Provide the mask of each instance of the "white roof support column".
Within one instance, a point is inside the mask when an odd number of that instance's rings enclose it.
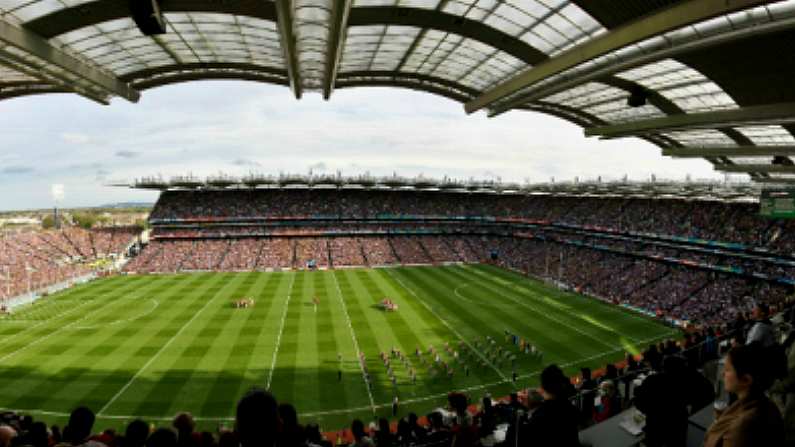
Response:
[[[344,49],[345,40],[347,35],[347,24],[348,18],[352,4],[352,0],[331,0],[333,1],[329,27],[328,45],[326,56],[326,71],[323,86],[323,96],[328,101],[336,83],[336,78]]]
[[[302,97],[302,86],[297,52],[296,37],[294,30],[294,13],[292,0],[275,0],[277,15],[277,19],[281,45],[286,63],[291,88],[297,100]]]

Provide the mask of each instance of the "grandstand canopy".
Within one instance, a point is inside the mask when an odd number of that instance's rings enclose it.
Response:
[[[166,179],[159,177],[143,177],[130,183],[116,184],[112,186],[162,191],[173,190],[273,189],[355,189],[401,191],[447,192],[486,194],[532,195],[551,195],[573,197],[599,197],[654,198],[713,200],[728,202],[757,202],[763,189],[760,184],[747,182],[680,182],[656,179],[650,182],[616,181],[608,182],[596,181],[544,183],[505,183],[498,181],[457,180],[448,178],[436,179],[422,177],[410,178],[395,176],[383,177],[367,176],[349,177],[325,175],[305,175],[283,174],[278,177],[252,174],[241,178],[226,175],[209,177],[205,179],[192,176],[179,176]]]
[[[136,102],[148,88],[200,79],[242,79],[288,86],[299,100],[306,91],[318,91],[328,99],[335,89],[362,86],[393,86],[430,92],[461,102],[467,113],[485,109],[493,116],[515,109],[548,113],[582,125],[586,135],[604,138],[636,136],[659,145],[668,157],[704,157],[721,171],[747,173],[765,184],[795,182],[795,91],[790,83],[795,73],[795,59],[788,56],[795,37],[795,1],[721,0],[135,0],[156,3],[163,14],[166,34],[144,35],[132,18],[129,0],[0,0],[0,99],[32,94],[72,92],[106,105],[113,96]]]

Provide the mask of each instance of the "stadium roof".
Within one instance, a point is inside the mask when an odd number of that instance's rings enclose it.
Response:
[[[312,175],[282,174],[278,176],[252,174],[242,178],[226,175],[213,176],[202,179],[191,175],[174,177],[167,179],[160,177],[145,177],[132,182],[110,185],[124,187],[165,191],[170,190],[279,189],[358,189],[396,191],[413,191],[529,195],[548,195],[582,197],[666,198],[679,199],[716,200],[728,202],[758,202],[762,189],[760,183],[704,181],[681,182],[655,179],[647,182],[631,181],[626,180],[605,182],[598,180],[537,183],[511,183],[489,180],[460,180],[448,178],[434,179],[423,177],[408,178],[395,175],[384,177],[366,175],[354,177],[345,177],[341,175]]]
[[[747,173],[761,182],[795,182],[795,91],[792,87],[795,61],[790,55],[795,35],[795,1],[725,0],[131,0],[0,0],[0,99],[32,94],[72,92],[107,105],[112,96],[136,102],[144,89],[199,79],[242,79],[290,86],[297,99],[306,91],[318,91],[328,99],[335,89],[363,86],[393,86],[425,91],[461,102],[468,113],[486,109],[492,116],[516,109],[548,113],[582,125],[586,135],[607,138],[637,136],[659,145],[668,157],[704,157],[720,171]],[[145,35],[132,19],[131,6],[155,2],[163,14],[166,34]]]

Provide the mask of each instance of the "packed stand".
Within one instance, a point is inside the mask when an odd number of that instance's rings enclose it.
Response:
[[[108,230],[87,230],[80,228],[69,228],[62,230],[52,230],[37,232],[19,232],[3,234],[0,240],[0,299],[15,297],[31,291],[36,291],[92,272],[89,264],[101,257],[120,254],[131,241],[135,234],[133,229],[127,227],[118,229],[119,241],[126,240],[125,244],[107,245],[100,251],[98,246],[107,241],[101,237],[95,237],[95,234],[103,233]]]

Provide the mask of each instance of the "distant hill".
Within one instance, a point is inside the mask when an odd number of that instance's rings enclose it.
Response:
[[[151,208],[155,205],[153,202],[119,202],[121,203],[107,204],[101,205],[94,208],[112,208],[116,209],[135,208]]]

